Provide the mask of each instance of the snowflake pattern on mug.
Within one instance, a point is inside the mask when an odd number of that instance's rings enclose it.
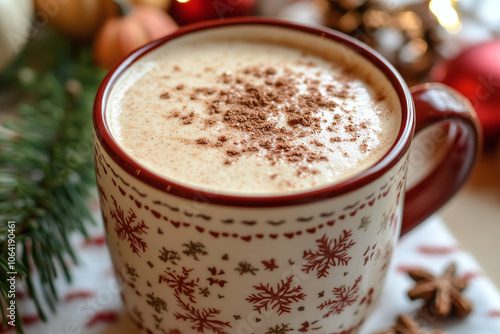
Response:
[[[300,300],[304,300],[307,294],[301,293],[302,289],[300,286],[293,284],[293,276],[290,276],[277,284],[276,288],[272,287],[269,283],[265,285],[261,283],[253,288],[258,292],[247,297],[246,300],[253,304],[255,310],[261,313],[263,309],[267,311],[269,309],[276,309],[278,315],[285,313],[289,313],[291,309],[291,304]]]
[[[322,310],[326,309],[328,311],[323,316],[323,318],[329,317],[329,316],[342,313],[345,309],[345,308],[350,306],[358,300],[359,296],[359,284],[362,280],[362,276],[359,276],[355,281],[353,285],[349,287],[343,285],[339,287],[335,287],[332,291],[335,298],[327,301],[319,305],[318,309]]]
[[[122,208],[118,205],[116,199],[112,196],[114,208],[110,210],[110,216],[114,219],[115,223],[114,230],[117,234],[120,240],[126,240],[129,244],[132,251],[140,257],[140,250],[143,254],[146,250],[147,244],[141,236],[142,234],[146,234],[146,230],[148,228],[143,220],[136,222],[137,216],[131,207],[126,214]]]
[[[317,250],[314,251],[310,250],[304,251],[303,259],[307,262],[303,266],[303,271],[307,273],[315,270],[318,278],[329,276],[329,268],[342,265],[347,265],[352,258],[349,254],[348,250],[357,243],[351,239],[353,232],[344,230],[341,236],[333,240],[325,234],[319,239],[316,240],[317,244]]]
[[[221,311],[214,308],[199,308],[194,305],[197,303],[195,293],[199,285],[200,278],[189,278],[193,269],[187,269],[183,267],[181,273],[178,273],[174,270],[165,269],[165,274],[159,276],[159,283],[166,283],[168,287],[174,290],[174,294],[177,304],[180,309],[174,313],[175,319],[185,321],[190,323],[193,330],[200,333],[206,333],[227,334],[226,328],[231,326],[229,322],[225,322],[217,318]]]
[[[240,221],[235,217],[218,218],[205,212],[190,212],[188,208],[163,200],[149,199],[147,192],[135,187],[125,175],[120,173],[103,157],[96,160],[100,167],[100,194],[106,228],[116,274],[123,283],[125,304],[130,315],[139,326],[149,333],[170,334],[188,334],[192,333],[213,334],[233,333],[243,328],[249,333],[259,334],[292,333],[352,333],[360,326],[367,310],[380,292],[380,285],[366,279],[367,275],[382,280],[390,260],[400,215],[400,208],[395,199],[403,189],[394,186],[400,182],[406,165],[398,166],[396,174],[374,192],[339,208],[326,208],[315,215],[299,214],[296,218],[286,217],[263,220],[248,218]],[[343,327],[341,318],[345,315],[357,321],[349,327]],[[378,202],[392,202],[377,212],[372,210]],[[236,230],[258,231],[265,227],[268,232],[233,232]],[[270,241],[274,244],[275,252],[268,248]],[[228,231],[219,230],[215,227],[227,227]],[[103,179],[107,180],[107,186],[102,185]],[[334,329],[330,323],[338,323]]]

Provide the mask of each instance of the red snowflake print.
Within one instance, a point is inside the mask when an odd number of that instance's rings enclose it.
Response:
[[[101,180],[102,178],[100,171],[101,163],[101,159],[98,155],[97,149],[95,146],[94,149],[93,155],[95,162],[96,160],[95,167],[96,174]]]
[[[268,327],[267,331],[263,334],[286,334],[293,331],[294,329],[290,327],[290,324],[286,324],[283,323],[279,324],[278,324],[273,327]]]
[[[137,217],[133,210],[130,208],[126,217],[124,211],[117,203],[117,202],[113,196],[111,195],[115,209],[110,209],[111,216],[115,221],[114,231],[117,233],[119,240],[127,240],[129,243],[131,248],[134,253],[140,256],[139,251],[145,252],[147,247],[147,243],[139,236],[146,233],[145,229],[149,229],[146,225],[143,220],[139,222],[136,222]]]
[[[103,188],[101,187],[103,186],[97,185],[98,189],[98,193],[100,197],[102,203],[103,202],[107,202],[107,197],[105,192]]]
[[[344,285],[334,288],[332,291],[335,298],[327,301],[318,306],[318,309],[322,310],[326,308],[328,309],[328,312],[323,315],[323,319],[333,314],[340,314],[344,311],[346,307],[351,306],[359,297],[359,284],[362,279],[362,276],[359,276],[351,287],[347,287]]]
[[[278,315],[285,313],[289,313],[291,309],[290,306],[293,302],[297,302],[300,300],[304,300],[306,294],[299,292],[303,289],[298,285],[292,288],[293,275],[277,284],[276,290],[268,284],[265,285],[261,284],[253,287],[259,292],[257,294],[253,294],[246,298],[247,301],[254,304],[254,309],[260,313],[262,309],[266,310],[271,309],[277,309]]]
[[[215,267],[209,267],[208,269],[210,273],[214,276],[219,275],[223,275],[225,274],[224,270],[216,270],[218,269],[214,266]]]
[[[367,250],[365,251],[363,255],[364,257],[364,263],[362,264],[366,265],[369,261],[375,260],[375,261],[379,259],[381,255],[381,251],[380,248],[377,248],[377,243],[376,243],[372,246],[367,246]]]
[[[227,282],[226,280],[222,280],[218,278],[214,277],[210,277],[206,279],[209,281],[210,285],[211,286],[215,284],[221,286],[219,287],[224,287],[224,286]],[[218,270],[215,266],[213,267],[209,267],[208,269],[212,276],[218,276],[223,275],[225,274],[224,270]]]
[[[170,334],[183,334],[179,329],[175,328],[173,329],[169,329],[167,333]]]
[[[346,231],[345,229],[338,239],[331,239],[326,234],[321,238],[316,240],[318,245],[317,249],[315,251],[311,250],[304,251],[303,258],[307,263],[303,265],[302,270],[307,273],[313,271],[317,271],[317,278],[326,277],[329,275],[328,269],[332,266],[347,265],[351,259],[348,255],[348,250],[356,243],[350,239],[352,235],[352,231]]]
[[[181,320],[189,322],[194,324],[190,327],[200,333],[204,333],[229,334],[225,329],[227,327],[231,328],[230,322],[224,322],[216,319],[216,316],[222,311],[212,308],[207,308],[199,309],[181,300],[181,299],[177,294],[176,298],[179,306],[185,312],[181,313],[177,312],[173,314],[177,320]]]
[[[372,303],[373,299],[374,288],[372,287],[371,287],[368,292],[366,296],[364,296],[360,302],[360,306],[366,303],[367,307],[368,306]]]
[[[215,284],[221,286],[219,287],[224,287],[224,285],[228,282],[224,280],[222,280],[215,278],[210,277],[210,278],[206,279],[209,281],[210,286],[214,285]]]
[[[164,272],[165,274],[159,275],[159,283],[163,283],[166,282],[169,287],[173,289],[176,296],[185,295],[191,302],[195,303],[195,299],[194,295],[197,285],[198,287],[199,278],[195,279],[189,279],[189,273],[194,269],[187,269],[183,267],[182,270],[182,274],[178,274],[174,269],[172,272],[168,271],[171,268],[167,268]]]
[[[383,251],[383,265],[380,270],[381,272],[386,271],[391,261],[392,254],[393,252],[393,247],[392,243],[388,243],[385,247]]]
[[[279,267],[276,263],[274,258],[273,258],[268,261],[265,260],[261,261],[263,264],[265,268],[263,269],[266,270],[273,271],[275,269],[279,268]]]
[[[351,327],[340,332],[332,333],[330,334],[351,334],[355,332],[357,333],[357,331],[361,326],[365,320],[365,318],[362,318],[355,326]]]
[[[300,328],[297,330],[300,332],[307,333],[313,330],[316,330],[314,331],[321,329],[322,327],[317,325],[318,320],[317,320],[310,323],[309,321],[306,321],[302,323]]]
[[[500,310],[492,310],[486,314],[490,317],[500,317]]]

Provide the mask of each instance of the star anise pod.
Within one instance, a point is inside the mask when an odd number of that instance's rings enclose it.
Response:
[[[409,298],[413,300],[420,299],[424,299],[429,310],[436,316],[443,317],[454,314],[460,317],[464,317],[470,313],[472,309],[470,301],[461,293],[467,286],[466,280],[455,276],[456,268],[456,264],[452,263],[446,269],[444,273],[440,276],[435,276],[423,270],[413,270],[409,271],[409,275],[417,283],[415,287],[408,292]]]
[[[424,332],[419,326],[414,319],[409,316],[405,315],[400,315],[397,320],[397,323],[387,330],[375,333],[373,334],[446,334],[440,330],[434,330],[430,332]]]

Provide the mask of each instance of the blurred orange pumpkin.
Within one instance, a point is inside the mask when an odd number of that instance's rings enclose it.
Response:
[[[98,33],[94,42],[94,57],[97,64],[106,68],[110,68],[117,64],[123,58],[134,50],[153,40],[157,39],[170,33],[177,29],[177,25],[173,19],[167,14],[158,8],[146,6],[133,6],[129,12],[120,17],[112,17],[104,24]]]
[[[63,1],[49,0],[35,0],[35,8],[38,16],[47,20],[49,25],[67,35],[76,39],[87,40],[92,38],[106,19],[112,16],[116,11],[116,6],[112,0],[67,0]]]

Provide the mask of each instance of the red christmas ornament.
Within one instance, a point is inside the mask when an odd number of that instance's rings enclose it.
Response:
[[[183,25],[211,19],[220,19],[238,16],[245,16],[253,14],[256,2],[256,0],[173,0],[169,9],[169,13],[176,21],[179,25]]]
[[[463,51],[455,58],[435,68],[432,73],[433,80],[439,81],[448,85],[460,92],[469,99],[476,111],[483,129],[485,146],[492,146],[497,144],[500,139],[500,40],[494,40],[489,42],[484,43],[473,46]]]

